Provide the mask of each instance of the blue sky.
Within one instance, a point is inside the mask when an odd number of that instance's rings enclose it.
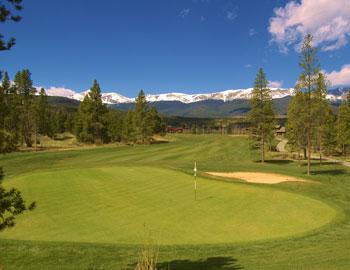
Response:
[[[339,10],[330,10],[317,4],[316,0],[297,1],[293,4],[289,1],[279,0],[242,1],[234,0],[98,0],[24,0],[23,20],[18,24],[8,23],[1,25],[0,31],[8,37],[15,36],[17,40],[16,46],[10,52],[1,52],[1,69],[9,71],[11,77],[18,69],[29,68],[35,85],[47,87],[53,86],[70,88],[79,91],[90,88],[93,79],[97,79],[104,91],[115,91],[127,96],[135,96],[140,89],[144,89],[148,93],[180,92],[191,93],[206,92],[251,87],[258,68],[263,66],[269,79],[284,87],[293,87],[299,72],[297,46],[300,41],[303,31],[315,32],[317,45],[320,49],[319,56],[323,69],[328,73],[334,72],[331,78],[337,84],[348,84],[348,66],[350,62],[350,29],[335,18],[340,11],[345,13],[341,19],[346,20],[348,0],[334,0],[328,2],[339,4]],[[316,23],[310,24],[303,16],[303,10],[316,10],[311,5],[317,5],[318,10]],[[287,25],[292,19],[305,28],[301,30],[295,25]],[[329,26],[331,33],[324,33],[325,26]],[[281,27],[285,30],[281,35]]]

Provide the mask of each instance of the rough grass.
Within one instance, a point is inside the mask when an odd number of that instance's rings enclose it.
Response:
[[[6,269],[119,269],[128,265],[135,266],[138,256],[139,246],[125,243],[82,243],[80,236],[74,233],[87,228],[81,225],[80,220],[71,223],[70,236],[76,238],[67,240],[66,229],[61,226],[61,233],[54,236],[52,232],[39,224],[29,226],[37,220],[44,219],[43,210],[52,211],[52,217],[56,217],[56,224],[62,216],[56,212],[58,208],[69,217],[70,208],[71,219],[75,218],[77,212],[92,211],[99,217],[101,211],[106,211],[111,217],[111,223],[120,223],[109,208],[95,209],[95,203],[81,210],[79,194],[91,194],[84,198],[87,204],[92,200],[113,203],[119,201],[114,192],[125,200],[132,196],[128,187],[123,193],[123,181],[128,181],[131,187],[135,176],[146,182],[155,181],[155,186],[144,185],[145,192],[147,188],[162,191],[160,198],[153,196],[142,202],[141,198],[135,198],[138,203],[134,215],[138,217],[139,206],[153,200],[164,205],[158,215],[155,214],[159,207],[153,208],[146,207],[147,214],[151,213],[154,224],[164,224],[172,215],[171,211],[163,210],[174,206],[165,191],[168,187],[182,199],[175,207],[186,206],[191,203],[185,199],[188,194],[179,187],[183,185],[163,183],[167,178],[175,179],[174,183],[187,183],[186,179],[191,182],[190,195],[192,191],[192,171],[193,161],[197,160],[200,171],[254,171],[275,172],[310,179],[321,183],[317,185],[289,183],[285,183],[270,187],[263,187],[251,184],[216,182],[201,178],[203,196],[206,191],[210,197],[213,188],[226,203],[214,197],[214,201],[203,201],[208,208],[217,205],[216,211],[209,213],[220,219],[229,220],[223,213],[233,208],[231,222],[240,223],[245,218],[256,218],[255,222],[263,216],[267,219],[278,216],[270,213],[284,204],[294,208],[292,221],[285,223],[287,229],[302,223],[323,225],[327,211],[318,214],[308,210],[318,204],[322,208],[326,204],[337,210],[338,214],[333,223],[316,230],[282,238],[247,242],[234,242],[240,237],[248,237],[253,231],[240,234],[240,228],[233,234],[215,236],[215,219],[205,219],[198,214],[202,224],[196,228],[203,236],[196,239],[192,234],[188,234],[189,243],[180,243],[184,240],[173,237],[163,238],[165,244],[176,244],[161,247],[158,262],[173,269],[266,269],[350,269],[350,195],[349,170],[336,164],[327,164],[313,167],[315,174],[310,177],[304,175],[305,167],[285,160],[269,162],[263,165],[253,161],[257,156],[248,150],[248,144],[244,137],[178,135],[172,143],[147,146],[104,147],[93,149],[45,153],[16,153],[1,157],[1,164],[8,174],[6,185],[18,185],[25,190],[24,196],[29,199],[38,195],[38,207],[34,212],[20,219],[17,228],[11,232],[1,233],[2,237],[37,239],[28,241],[22,240],[0,240],[0,261]],[[248,199],[248,206],[255,210],[250,214],[244,214],[245,205],[239,205],[238,200],[243,191],[248,194],[252,191],[257,201],[263,199],[268,206],[273,200],[272,194],[278,194],[278,203],[264,212],[258,202],[253,208],[254,200]],[[87,175],[85,185],[80,184],[73,178],[63,177],[68,171]],[[269,228],[277,222],[273,218],[264,229],[276,232],[277,228]],[[151,171],[156,176],[147,180],[149,174],[140,172],[140,168]],[[75,199],[77,209],[73,210],[70,201],[64,202],[64,198]],[[166,226],[176,228],[179,218],[175,218]],[[52,180],[42,181],[44,174],[52,176]],[[130,231],[128,239],[136,239],[136,233]],[[106,220],[100,224],[90,223],[98,230]],[[115,242],[121,235],[110,233]],[[121,182],[114,183],[114,175],[118,175]],[[297,206],[299,197],[306,205]],[[191,226],[184,224],[184,230],[191,230]],[[101,174],[110,184],[98,178]],[[102,230],[94,236],[97,242]],[[235,236],[228,241],[218,240]],[[213,230],[208,237],[205,230]],[[52,237],[55,241],[41,241]],[[46,236],[37,232],[46,230]],[[205,244],[204,238],[210,240],[209,244]],[[61,204],[55,200],[61,196]],[[80,224],[73,231],[74,224]],[[137,223],[133,229],[139,230]],[[202,225],[206,229],[200,231]],[[264,233],[265,239],[270,237]],[[63,181],[61,186],[56,183]],[[85,189],[86,193],[78,192]],[[38,194],[38,189],[44,192]],[[46,217],[48,223],[53,223]],[[261,197],[264,192],[268,195]],[[133,189],[139,186],[134,184]],[[300,210],[303,214],[298,216]]]

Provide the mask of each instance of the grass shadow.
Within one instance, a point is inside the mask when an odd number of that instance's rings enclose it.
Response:
[[[54,136],[53,140],[58,141],[63,141],[68,140],[74,138],[73,136],[69,135],[56,135],[58,136]]]
[[[338,175],[348,175],[348,172],[346,170],[342,169],[333,169],[329,170],[312,170],[311,173],[313,175],[323,174]]]
[[[325,160],[320,164],[319,160],[315,159],[313,160],[312,161],[311,166],[328,166],[333,165],[342,166],[341,162],[333,161],[329,161]],[[303,167],[307,167],[307,160],[301,160],[300,162],[300,166]],[[295,161],[298,162],[298,160]]]
[[[274,160],[265,160],[265,163],[272,164],[288,164],[293,163],[293,160],[281,159],[278,159]]]
[[[157,270],[239,270],[244,268],[237,263],[237,260],[231,257],[209,257],[208,259],[202,260],[193,261],[189,260],[174,260],[169,262],[157,263]]]

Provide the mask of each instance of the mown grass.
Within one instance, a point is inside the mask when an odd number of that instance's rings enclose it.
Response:
[[[35,211],[19,218],[17,227],[1,234],[2,238],[25,240],[65,241],[128,244],[141,244],[144,230],[152,231],[159,245],[184,244],[209,244],[228,243],[285,237],[304,233],[329,223],[336,215],[336,211],[322,202],[292,193],[261,187],[235,184],[198,178],[198,196],[195,202],[193,188],[193,177],[181,172],[153,167],[139,166],[127,167],[112,166],[108,167],[60,170],[52,172],[32,173],[11,179],[11,184],[23,191],[24,196],[36,201],[40,207]]]
[[[350,269],[350,263],[350,172],[347,168],[334,164],[314,165],[315,174],[309,177],[304,176],[305,166],[299,167],[297,163],[286,161],[268,162],[263,165],[255,162],[256,154],[249,151],[246,138],[242,137],[178,135],[172,143],[147,146],[122,146],[59,152],[27,153],[16,153],[1,157],[1,164],[8,174],[6,185],[17,184],[25,191],[24,195],[30,199],[40,188],[49,191],[39,195],[46,197],[43,205],[38,204],[38,209],[19,220],[18,227],[12,232],[4,233],[2,238],[10,237],[35,240],[0,240],[0,260],[6,269],[118,269],[136,263],[139,246],[120,239],[123,235],[109,233],[102,236],[101,227],[105,221],[108,225],[128,220],[119,221],[110,209],[104,209],[112,220],[101,220],[102,225],[92,223],[91,237],[94,243],[81,243],[87,240],[75,233],[85,228],[76,220],[71,222],[71,226],[80,225],[68,234],[61,223],[59,213],[54,213],[60,205],[63,212],[71,205],[72,201],[55,205],[55,198],[65,196],[55,193],[59,178],[64,179],[60,188],[77,196],[73,202],[77,207],[74,212],[70,207],[72,220],[80,210],[99,214],[102,209],[94,209],[94,203],[89,210],[81,209],[79,194],[82,189],[93,197],[99,196],[93,193],[100,190],[97,194],[107,194],[99,200],[114,204],[119,200],[113,196],[115,191],[123,202],[131,196],[130,190],[120,190],[125,181],[135,189],[130,176],[140,176],[141,181],[156,181],[155,189],[158,187],[163,195],[158,198],[151,196],[143,202],[141,198],[135,198],[137,207],[153,200],[155,204],[164,204],[163,209],[183,207],[187,209],[192,204],[184,198],[191,197],[192,189],[184,191],[179,187],[192,181],[191,173],[194,159],[198,162],[200,171],[261,171],[282,173],[311,179],[321,184],[287,183],[266,187],[251,184],[215,182],[202,178],[203,190],[209,197],[219,193],[224,200],[216,203],[218,208],[210,214],[218,219],[205,219],[205,214],[194,213],[201,222],[197,227],[183,223],[183,235],[172,235],[170,231],[160,250],[159,261],[170,265],[170,269],[253,269]],[[331,224],[302,235],[284,235],[284,238],[264,240],[258,237],[246,239],[253,234],[253,230],[242,232],[240,228],[236,227],[233,234],[217,235],[216,225],[221,219],[236,223],[248,218],[256,218],[255,222],[263,216],[268,217],[283,215],[279,207],[288,205],[302,211],[302,216],[296,215],[288,222],[292,231],[295,223],[324,224],[319,218],[327,218],[327,211],[320,213],[311,208],[313,203],[303,206],[288,199],[303,198],[303,196],[318,200],[336,209],[338,214]],[[244,214],[245,205],[237,203],[243,200],[240,196],[242,189],[261,193],[285,195],[282,200],[276,200],[276,205],[272,205],[273,196],[268,196],[264,203],[270,207],[265,209],[257,203],[252,213]],[[146,208],[144,213],[138,213],[135,209],[134,217],[144,216],[156,224],[164,224],[164,228],[181,227],[176,216],[167,224],[171,211],[159,211]],[[33,221],[43,219],[46,206],[58,220],[47,220],[45,225],[56,223],[63,231],[54,235],[49,226],[40,229],[41,224]],[[69,170],[80,175],[83,171],[89,180],[88,184],[82,186],[72,178],[62,177]],[[141,238],[143,224],[136,223],[128,235],[127,240]],[[171,188],[181,199],[181,203],[172,203],[164,189]],[[50,180],[42,182],[40,175],[46,174],[53,178],[54,185],[50,186]],[[118,185],[113,182],[113,174],[121,175],[126,173]],[[170,178],[181,185],[161,183]],[[147,179],[151,170],[158,178]],[[267,230],[276,232],[279,228],[265,226]],[[225,215],[230,209],[234,210],[229,219]],[[246,240],[255,240],[248,242],[234,242],[240,238]],[[273,219],[268,222],[273,226],[277,221]],[[200,202],[209,207],[212,202]],[[197,231],[200,236],[196,237],[191,230]],[[263,235],[268,238],[268,231],[263,231]],[[146,173],[138,171],[142,166]],[[108,184],[104,183],[105,178],[110,179]],[[46,231],[46,235],[40,235],[40,231]],[[91,201],[90,195],[83,200]],[[256,193],[252,197],[260,200]],[[42,241],[51,238],[53,242]],[[185,237],[188,242],[183,244]]]

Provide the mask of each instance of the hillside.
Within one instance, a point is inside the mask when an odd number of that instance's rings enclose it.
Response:
[[[218,100],[207,100],[190,103],[183,103],[179,101],[168,101],[150,102],[150,105],[156,107],[160,113],[166,116],[175,116],[193,118],[216,118],[247,115],[246,114],[249,110],[249,100],[245,99],[236,99],[238,100],[226,101],[226,102]],[[79,105],[80,101],[66,97],[50,96],[48,98],[50,104],[54,106],[62,106],[72,110],[76,109]],[[274,109],[277,115],[286,115],[289,102],[291,100],[291,96],[288,96],[273,100]],[[124,111],[134,108],[134,103],[121,103],[117,104],[107,104],[112,108]],[[331,101],[334,112],[342,102],[339,100]]]

